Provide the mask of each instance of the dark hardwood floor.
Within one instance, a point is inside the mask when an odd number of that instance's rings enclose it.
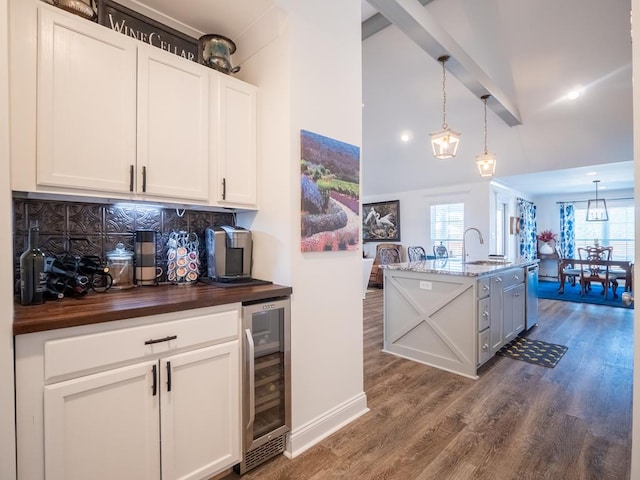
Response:
[[[565,480],[591,479],[628,480],[630,475],[633,336],[633,310],[540,299],[540,325],[527,333],[530,338],[566,345],[569,349],[556,367],[551,369],[503,357],[495,357],[481,369],[479,380],[472,380],[382,353],[382,294],[380,290],[368,293],[364,305],[364,373],[365,389],[371,411],[294,459],[279,456],[243,476],[244,480],[322,480],[326,479],[445,480],[483,479],[492,480],[534,479]],[[234,474],[228,474],[224,480],[239,478]]]

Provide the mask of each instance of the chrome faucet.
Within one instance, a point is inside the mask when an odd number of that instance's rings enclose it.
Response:
[[[480,244],[484,243],[483,237],[481,233],[478,229],[474,227],[470,227],[465,230],[463,234],[462,255],[462,262],[466,264],[466,233],[471,230],[473,230],[477,232],[479,237]]]

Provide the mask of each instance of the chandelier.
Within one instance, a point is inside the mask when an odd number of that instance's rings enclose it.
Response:
[[[443,98],[443,119],[442,130],[430,134],[433,154],[436,158],[443,159],[451,158],[455,156],[459,145],[460,133],[454,131],[448,128],[446,120],[446,76],[445,63],[449,60],[450,56],[446,55],[438,58],[438,61],[442,63],[442,68],[443,74],[442,78]]]
[[[595,183],[595,199],[588,200],[587,213],[586,217],[586,221],[608,221],[608,213],[605,199],[598,199],[598,184],[601,180],[594,180],[593,183]]]

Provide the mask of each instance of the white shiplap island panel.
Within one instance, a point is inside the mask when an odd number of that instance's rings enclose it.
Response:
[[[483,348],[483,341],[492,326],[479,321],[478,300],[487,295],[483,287],[486,279],[500,276],[508,272],[517,272],[530,262],[514,264],[496,263],[485,265],[473,265],[452,261],[444,262],[436,260],[430,261],[403,263],[384,266],[384,338],[383,351],[444,370],[476,379],[478,366],[491,357],[478,351]],[[494,328],[503,328],[496,320],[502,316],[502,311],[493,314]]]

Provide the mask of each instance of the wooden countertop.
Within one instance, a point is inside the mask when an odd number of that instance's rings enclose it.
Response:
[[[274,284],[251,286],[238,286],[223,288],[200,283],[187,286],[168,285],[154,286],[143,286],[121,291],[111,290],[105,293],[91,293],[79,298],[66,298],[59,300],[49,300],[41,305],[23,306],[16,302],[14,309],[13,331],[14,335],[125,319],[239,302],[258,300],[291,295],[293,288]]]

